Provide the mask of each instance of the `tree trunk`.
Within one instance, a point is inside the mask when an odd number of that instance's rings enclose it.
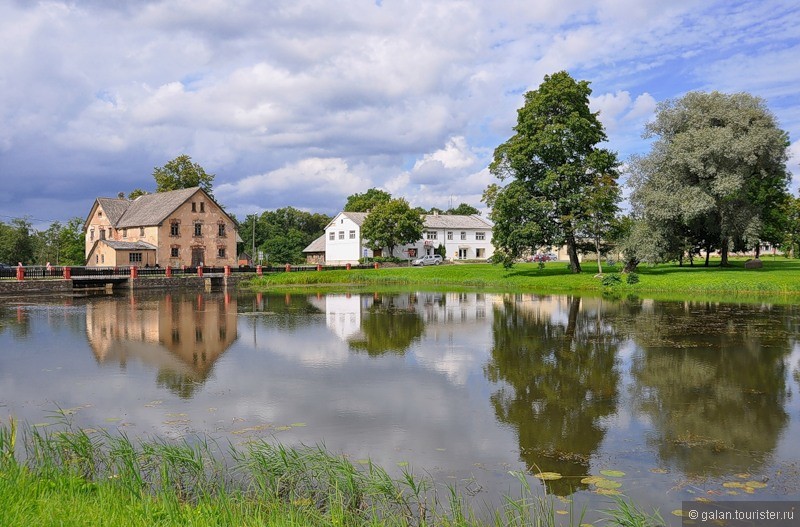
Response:
[[[596,254],[597,258],[598,272],[600,274],[602,274],[601,258],[599,250],[599,240],[596,236],[594,240],[595,244]]]
[[[709,244],[708,243],[705,247],[706,254],[704,267],[708,267],[709,265],[710,252],[711,248]]]
[[[760,258],[761,246],[760,242],[759,244],[756,245],[755,252],[755,258],[758,259]]]
[[[573,234],[567,235],[567,251],[569,256],[570,262],[570,268],[573,273],[581,273],[581,267],[578,258],[575,239]]]
[[[720,266],[722,267],[726,267],[729,265],[728,258],[728,240],[726,236],[722,241],[720,251],[721,255],[721,259]]]
[[[623,269],[622,273],[630,273],[635,271],[639,264],[640,263],[638,259],[634,258],[630,258],[625,261],[625,265]]]

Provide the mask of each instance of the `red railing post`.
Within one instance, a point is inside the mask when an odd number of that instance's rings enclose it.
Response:
[[[347,271],[351,270],[351,265],[352,264],[348,263],[346,265],[346,270],[349,270]]]
[[[322,268],[321,264],[317,264],[316,269],[317,271],[321,271],[322,269]]]
[[[378,269],[379,268],[379,264],[378,262],[374,262],[374,269]]]
[[[71,278],[71,267],[67,267],[69,266],[63,268],[63,278],[66,280],[70,280]]]
[[[285,266],[285,271],[287,272],[291,272],[291,265],[287,263]]]
[[[263,274],[263,269],[261,265],[258,265],[256,268],[256,272],[258,276],[262,276]]]
[[[138,267],[136,266],[131,266],[130,272],[130,276],[133,280],[134,279],[138,278]]]
[[[165,269],[165,276],[168,278],[172,277],[172,270],[170,266],[168,264]]]
[[[199,277],[203,277],[203,266],[201,265],[200,264],[197,268],[197,274]]]
[[[227,276],[231,276],[231,269],[230,265],[226,265],[225,267],[224,265],[224,275]]]
[[[24,267],[20,266],[17,267],[16,274],[16,279],[19,281],[23,281],[25,277],[25,272]]]

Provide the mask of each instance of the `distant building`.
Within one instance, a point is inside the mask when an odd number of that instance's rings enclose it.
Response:
[[[96,199],[84,224],[86,266],[169,266],[174,267],[203,265],[208,266],[237,265],[236,243],[238,239],[238,227],[231,217],[200,187],[143,195],[131,201],[122,197]]]
[[[357,263],[360,258],[369,257],[392,256],[405,259],[411,259],[433,253],[441,244],[447,260],[484,260],[492,256],[494,249],[492,243],[492,224],[478,215],[443,215],[439,214],[423,215],[424,230],[422,239],[414,243],[396,247],[393,254],[389,256],[387,248],[373,250],[368,247],[361,234],[361,226],[369,213],[357,212],[339,212],[328,225],[323,236],[313,241],[304,251],[309,263],[325,263],[333,265],[340,265],[348,263]]]

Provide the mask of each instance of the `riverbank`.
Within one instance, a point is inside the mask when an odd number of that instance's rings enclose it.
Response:
[[[0,427],[0,501],[3,505],[3,525],[164,525],[377,526],[443,525],[448,526],[528,525],[556,526],[560,515],[569,518],[569,525],[581,523],[583,512],[565,506],[551,496],[534,492],[524,474],[515,474],[521,488],[520,497],[507,498],[504,508],[481,515],[472,510],[460,490],[453,486],[439,487],[427,477],[406,468],[401,479],[392,479],[384,469],[367,461],[357,467],[344,456],[331,454],[321,447],[292,448],[263,441],[249,442],[240,447],[219,445],[206,440],[175,442],[160,440],[137,442],[125,436],[101,431],[66,428],[48,433],[34,426],[19,434],[14,419]],[[626,525],[623,520],[639,519],[638,525],[655,525],[660,518],[648,515],[622,498],[616,499],[617,509],[603,512],[611,525]],[[543,480],[560,476],[551,473],[540,475]],[[21,460],[18,451],[27,453]]]
[[[604,266],[605,281],[597,275],[596,264],[586,263],[581,274],[572,274],[564,262],[549,262],[542,268],[532,263],[518,264],[509,270],[499,265],[481,264],[446,265],[417,268],[384,268],[373,270],[280,273],[255,278],[244,284],[253,290],[289,289],[310,286],[335,287],[353,287],[418,286],[427,288],[478,289],[489,292],[504,292],[581,293],[634,295],[643,294],[659,296],[672,294],[693,295],[777,295],[794,297],[800,294],[800,260],[767,257],[763,261],[763,269],[744,269],[744,260],[733,260],[730,267],[720,268],[714,262],[710,267],[669,264],[650,266],[641,265],[634,276],[619,274],[620,267]]]

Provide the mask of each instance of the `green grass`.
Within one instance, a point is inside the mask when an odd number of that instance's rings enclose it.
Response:
[[[59,430],[44,432],[35,427],[24,427],[20,443],[15,420],[0,426],[0,524],[7,526],[78,526],[115,525],[138,526],[215,526],[219,525],[258,526],[540,526],[545,527],[565,524],[556,521],[555,500],[546,494],[538,495],[530,488],[526,474],[514,473],[521,483],[521,498],[507,498],[504,506],[478,519],[455,486],[436,486],[429,476],[420,476],[408,468],[399,479],[393,479],[381,468],[371,463],[357,467],[340,455],[335,455],[320,447],[288,447],[257,440],[240,447],[218,445],[205,439],[191,442],[135,441],[123,435],[75,429],[66,421]],[[643,525],[648,516],[638,508],[621,504],[615,517]],[[568,525],[579,525],[583,512],[567,516]]]
[[[743,260],[733,260],[730,267],[722,268],[714,261],[710,267],[667,264],[652,266],[643,265],[636,271],[640,282],[628,285],[624,274],[620,284],[607,288],[596,275],[596,264],[586,263],[581,274],[572,274],[564,262],[548,262],[542,270],[535,264],[518,264],[508,270],[499,265],[479,264],[446,265],[417,268],[383,268],[376,270],[365,270],[279,273],[256,278],[248,283],[249,287],[257,290],[288,289],[312,286],[336,289],[359,287],[375,288],[412,286],[436,289],[477,289],[494,292],[523,292],[605,294],[609,293],[646,295],[650,298],[677,294],[683,297],[696,295],[791,296],[800,294],[800,260],[767,257],[761,270],[745,270]],[[619,273],[619,267],[603,266],[605,275]]]

